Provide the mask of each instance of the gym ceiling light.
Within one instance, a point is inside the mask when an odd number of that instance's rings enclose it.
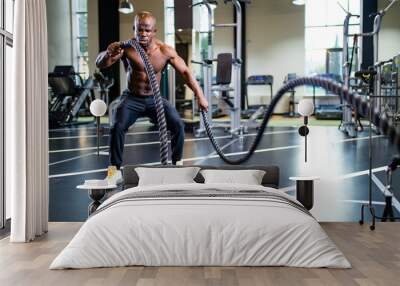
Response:
[[[294,0],[291,2],[295,5],[305,5],[305,0]]]
[[[120,3],[119,8],[119,12],[125,14],[129,14],[134,12],[134,8],[132,2],[131,4],[129,0],[122,0]]]

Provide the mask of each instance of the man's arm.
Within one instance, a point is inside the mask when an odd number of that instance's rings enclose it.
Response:
[[[121,49],[120,44],[119,42],[115,42],[111,44],[110,44],[107,49],[106,51],[100,52],[96,59],[96,66],[101,69],[106,68],[112,65],[120,59],[122,58],[124,52],[122,48]]]
[[[177,54],[176,50],[169,46],[165,46],[165,53],[170,57],[169,61],[174,68],[181,74],[185,82],[194,93],[198,99],[199,105],[203,110],[208,111],[208,103],[205,97],[201,88],[196,80],[193,76],[188,67],[182,58]]]

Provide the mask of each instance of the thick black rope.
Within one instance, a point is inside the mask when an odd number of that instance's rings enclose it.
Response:
[[[370,108],[370,104],[366,98],[356,93],[349,92],[348,89],[337,82],[329,79],[318,77],[303,77],[297,79],[291,80],[282,87],[273,98],[265,114],[257,134],[248,152],[241,158],[234,160],[229,159],[222,151],[215,139],[211,130],[206,113],[202,109],[201,112],[206,130],[206,131],[215,150],[218,154],[226,163],[235,165],[240,164],[248,160],[254,152],[259,144],[274,109],[279,101],[285,93],[299,86],[313,86],[323,88],[327,91],[338,95],[358,112],[363,117],[369,117]],[[380,113],[378,107],[372,110],[372,123],[381,130],[383,134],[388,136],[391,143],[395,145],[400,151],[400,133],[388,118],[386,115]]]
[[[125,42],[121,42],[121,48],[125,48],[131,46],[136,50],[140,57],[143,62],[147,76],[148,76],[153,95],[154,97],[158,124],[159,128],[160,148],[160,160],[162,165],[168,165],[168,143],[167,126],[165,116],[163,103],[161,94],[159,88],[158,81],[157,81],[153,67],[149,60],[147,55],[143,49],[137,41],[131,39]]]
[[[249,159],[255,151],[260,142],[273,111],[277,104],[284,94],[291,90],[300,86],[311,86],[323,88],[329,92],[339,95],[342,101],[345,101],[355,109],[361,116],[366,117],[372,112],[372,123],[379,128],[380,128],[383,134],[388,136],[391,143],[395,145],[400,151],[400,133],[385,114],[380,114],[378,107],[371,110],[371,106],[365,97],[361,97],[359,94],[350,92],[343,86],[337,82],[326,78],[318,77],[302,77],[287,82],[277,93],[273,98],[265,114],[257,134],[248,152],[242,157],[236,160],[229,159],[223,152],[215,139],[212,131],[205,111],[201,109],[201,113],[207,134],[217,154],[228,164],[237,165],[243,163]],[[160,130],[160,151],[161,163],[166,165],[168,161],[168,142],[165,116],[160,92],[153,68],[145,52],[136,41],[131,40],[122,44],[126,46],[129,45],[134,47],[138,52],[145,66],[145,69],[149,79],[156,103],[157,117]]]

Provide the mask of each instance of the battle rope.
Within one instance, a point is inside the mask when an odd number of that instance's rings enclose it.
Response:
[[[240,164],[249,159],[256,149],[260,141],[270,118],[275,107],[283,95],[287,92],[297,87],[306,85],[323,88],[327,91],[339,95],[341,99],[349,103],[362,117],[368,117],[371,110],[372,114],[372,122],[376,127],[380,128],[383,134],[388,136],[392,144],[396,145],[400,150],[400,133],[386,115],[380,113],[378,108],[370,110],[370,104],[366,98],[359,95],[359,94],[350,92],[340,84],[332,80],[318,77],[303,77],[297,79],[291,80],[282,87],[273,98],[265,114],[257,134],[248,152],[243,157],[236,160],[229,159],[222,151],[214,137],[205,112],[202,109],[201,112],[206,130],[207,135],[208,135],[213,146],[218,155],[228,164]]]
[[[284,94],[291,90],[300,86],[311,86],[323,88],[327,91],[338,95],[345,101],[351,105],[362,117],[369,117],[371,111],[372,123],[380,129],[384,135],[388,136],[391,143],[395,145],[400,149],[400,133],[386,115],[380,113],[378,108],[371,110],[371,106],[367,99],[356,93],[350,92],[342,85],[330,79],[317,77],[302,77],[290,81],[280,88],[276,95],[273,98],[265,114],[256,136],[248,152],[242,157],[236,160],[229,159],[222,151],[213,135],[207,116],[204,110],[200,110],[204,123],[207,134],[216,152],[226,163],[234,165],[240,164],[248,160],[255,151],[260,142],[273,111],[277,104]],[[168,142],[166,124],[162,100],[158,85],[153,68],[146,54],[140,45],[136,41],[130,40],[121,44],[121,47],[133,46],[139,54],[144,64],[147,75],[150,80],[151,89],[152,89],[156,103],[157,116],[160,132],[160,151],[161,163],[165,165],[168,161]]]
[[[168,165],[168,143],[167,126],[165,116],[163,103],[161,94],[159,88],[158,81],[157,81],[153,67],[151,64],[147,55],[143,49],[137,41],[131,39],[127,41],[121,43],[121,48],[126,48],[132,46],[136,50],[144,64],[145,70],[149,80],[152,92],[154,97],[158,124],[159,128],[160,148],[160,160],[162,165]]]

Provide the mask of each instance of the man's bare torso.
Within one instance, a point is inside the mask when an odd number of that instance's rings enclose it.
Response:
[[[147,96],[152,95],[151,87],[145,70],[144,65],[139,55],[133,47],[125,49],[123,58],[122,59],[127,72],[127,85],[129,90],[134,94],[140,96]],[[161,73],[170,58],[166,53],[165,44],[157,39],[153,39],[153,42],[151,46],[146,52],[153,67],[155,72],[158,83],[160,83],[161,77]]]

